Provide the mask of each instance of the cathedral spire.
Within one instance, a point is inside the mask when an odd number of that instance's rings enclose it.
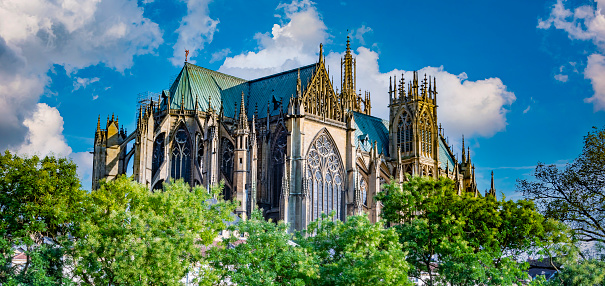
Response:
[[[239,128],[243,129],[247,129],[248,128],[247,123],[247,117],[245,107],[245,102],[244,93],[242,90],[241,97],[240,111],[239,118]]]
[[[100,126],[100,114],[98,117],[98,120],[96,132],[100,132],[101,131]]]
[[[323,63],[323,45],[324,44],[320,43],[319,52],[319,58],[318,63]]]
[[[464,135],[462,135],[462,161],[463,163],[466,162],[465,144],[465,142]]]
[[[491,190],[494,190],[494,173],[492,169],[491,174]]]

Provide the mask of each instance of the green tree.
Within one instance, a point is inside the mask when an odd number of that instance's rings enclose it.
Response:
[[[377,195],[377,199],[383,203],[382,217],[397,230],[404,250],[408,252],[406,259],[412,267],[409,273],[411,277],[422,279],[429,285],[449,284],[454,285],[476,285],[480,284],[501,285],[508,285],[527,277],[523,270],[528,265],[517,263],[517,255],[529,251],[545,239],[544,220],[531,202],[521,200],[516,202],[503,200],[499,201],[492,197],[476,197],[465,193],[458,195],[453,182],[446,178],[433,179],[424,177],[408,177],[409,180],[401,185],[394,182],[385,185],[385,190]]]
[[[584,145],[581,155],[572,163],[560,169],[553,165],[546,165],[539,163],[534,172],[535,180],[518,180],[517,188],[526,198],[535,202],[545,217],[556,219],[568,224],[575,232],[579,240],[587,242],[594,241],[605,244],[605,129],[595,129],[584,137]]]
[[[75,245],[74,253],[75,273],[86,285],[137,285],[146,284],[177,285],[186,274],[197,270],[203,259],[200,247],[210,244],[220,231],[225,228],[224,220],[231,219],[234,204],[215,198],[220,197],[220,187],[207,191],[200,187],[191,188],[181,180],[165,185],[163,191],[151,192],[143,185],[135,182],[124,176],[111,181],[102,181],[99,189],[91,192],[87,197],[86,203],[87,215],[81,226],[79,234],[82,238]]]
[[[292,242],[292,235],[287,232],[287,224],[281,222],[275,223],[264,220],[260,211],[255,211],[249,220],[240,221],[229,229],[232,234],[230,238],[221,242],[215,247],[209,249],[207,258],[212,268],[216,270],[217,275],[213,281],[209,277],[202,283],[215,285],[220,280],[229,280],[240,285],[310,285],[314,279],[318,278],[318,267],[314,255],[307,249],[301,247]]]
[[[308,225],[306,238],[303,233],[298,235],[297,242],[303,247],[314,253],[318,260],[320,277],[314,281],[313,285],[411,285],[407,275],[409,264],[405,261],[406,253],[402,249],[398,236],[394,229],[385,229],[381,223],[372,224],[366,216],[357,215],[347,217],[346,223],[335,219],[331,216],[323,215],[319,220],[312,222]]]
[[[42,159],[36,156],[30,158],[18,156],[7,151],[0,155],[0,284],[50,285],[59,283],[63,280],[64,256],[71,247],[74,240],[74,228],[78,227],[84,212],[82,204],[86,192],[81,190],[74,163],[67,159],[48,156]],[[24,249],[28,259],[22,267],[14,265],[12,260],[16,247]]]

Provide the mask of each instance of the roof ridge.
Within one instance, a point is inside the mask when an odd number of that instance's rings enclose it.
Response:
[[[292,69],[273,74],[258,78],[248,81],[249,82],[254,82],[270,78],[289,73],[300,70],[301,69],[305,69],[317,65],[317,63],[313,63],[308,65]]]
[[[248,82],[248,80],[234,76],[217,71],[202,67],[194,64],[188,63],[186,63],[185,66],[188,67],[196,69],[204,72],[208,72],[213,74],[230,78],[240,80],[244,82]]]

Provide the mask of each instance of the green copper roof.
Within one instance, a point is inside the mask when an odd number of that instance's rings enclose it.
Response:
[[[170,109],[180,109],[182,104],[184,110],[194,110],[197,101],[198,109],[204,111],[208,109],[209,105],[216,110],[219,110],[222,102],[233,102],[241,97],[241,92],[247,92],[246,80],[203,68],[186,62],[185,65],[172,85],[170,89]],[[225,104],[224,109],[225,114],[233,114],[235,110],[233,105]],[[162,109],[166,108],[165,100]]]
[[[439,138],[439,152],[438,157],[439,155],[439,160],[441,163],[441,167],[444,171],[448,166],[450,172],[453,172],[454,168],[454,161],[447,150],[445,145],[444,140],[440,135]]]
[[[251,118],[255,106],[258,105],[258,114],[259,118],[263,118],[267,116],[267,106],[269,106],[269,111],[270,115],[274,115],[279,114],[279,108],[275,109],[274,100],[281,103],[281,107],[285,113],[291,96],[296,96],[296,90],[298,75],[300,71],[300,75],[302,88],[301,92],[304,92],[316,69],[316,64],[312,64],[300,68],[287,71],[257,79],[250,81],[249,86],[250,93],[247,99],[249,117]]]
[[[257,106],[259,119],[267,116],[267,106],[271,115],[279,114],[279,106],[285,113],[291,96],[296,96],[296,88],[299,71],[302,85],[303,92],[315,72],[316,64],[310,65],[249,81],[200,67],[186,62],[185,65],[170,88],[170,109],[180,109],[182,104],[184,110],[194,110],[196,102],[199,110],[204,111],[208,110],[209,106],[218,111],[222,107],[225,116],[234,118],[237,114],[241,99],[241,93],[244,92],[247,115],[251,120],[256,105]],[[167,109],[167,97],[162,101],[161,109]],[[284,104],[273,104],[277,102]]]
[[[389,140],[388,121],[372,116],[356,112],[353,112],[356,127],[355,134],[355,146],[365,151],[370,151],[375,140],[379,151],[378,153],[382,153],[386,156],[389,156]]]

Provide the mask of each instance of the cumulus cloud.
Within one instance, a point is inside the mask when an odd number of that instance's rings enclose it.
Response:
[[[48,71],[55,65],[63,66],[70,77],[82,68],[100,64],[121,72],[132,66],[135,56],[154,52],[163,41],[161,32],[158,25],[143,16],[143,8],[139,7],[136,0],[61,0],[55,1],[33,0],[0,0],[0,112],[2,116],[0,123],[0,149],[7,148],[23,154],[44,156],[50,154],[65,156],[79,156],[67,144],[63,135],[63,119],[56,108],[38,102],[40,96],[50,82]],[[98,80],[97,78],[87,79],[75,78],[74,89],[82,88]],[[92,159],[83,166],[79,169],[91,169]]]
[[[438,104],[438,120],[443,123],[447,134],[456,138],[463,134],[469,137],[477,136],[490,137],[496,133],[504,130],[507,124],[506,114],[510,111],[506,108],[516,100],[514,93],[510,92],[499,78],[491,78],[474,81],[469,81],[465,72],[457,75],[448,72],[442,67],[425,67],[418,71],[423,78],[424,74],[437,78]],[[364,47],[359,47],[355,54],[357,62],[357,87],[371,92],[372,97],[372,115],[388,119],[389,113],[388,105],[389,101],[388,95],[389,77],[395,75],[398,79],[403,74],[406,81],[412,78],[412,71],[394,70],[383,73],[379,71],[378,58],[378,53]],[[343,54],[334,53],[325,58],[328,64],[338,66]],[[339,80],[339,74],[335,77]]]
[[[601,0],[597,1],[596,8],[592,5],[584,5],[577,7],[573,10],[566,8],[563,0],[559,0],[552,6],[549,18],[545,20],[539,20],[537,27],[541,29],[548,29],[552,27],[562,30],[568,33],[569,39],[590,40],[594,42],[602,51],[605,50],[605,16],[603,13],[605,10],[605,1]]]
[[[259,44],[258,52],[251,51],[227,58],[219,71],[245,78],[252,79],[309,64],[318,61],[318,44],[328,39],[327,29],[313,3],[308,1],[295,1],[290,4],[283,4],[277,7],[283,14],[284,23],[274,25],[271,34],[255,34]],[[504,130],[507,124],[506,117],[508,111],[507,107],[516,100],[515,95],[509,91],[499,78],[491,78],[474,81],[468,80],[465,73],[455,75],[445,71],[443,67],[427,67],[420,70],[420,74],[436,76],[438,87],[439,121],[445,124],[447,134],[457,137],[461,135],[490,137],[497,132]],[[372,115],[387,119],[389,115],[388,101],[389,76],[404,74],[406,78],[411,79],[411,71],[395,70],[381,73],[378,62],[379,56],[377,52],[362,46],[353,51],[357,62],[357,87],[372,92]],[[332,52],[326,55],[326,65],[339,69],[342,53]],[[355,30],[353,38],[361,42],[364,34],[370,32],[370,28],[363,26]],[[340,81],[340,73],[332,72],[337,87]]]
[[[173,47],[173,56],[170,60],[173,65],[177,66],[181,66],[185,59],[185,50],[189,51],[190,62],[195,63],[194,59],[203,48],[205,44],[211,42],[215,31],[219,21],[209,17],[208,5],[211,0],[187,0],[187,15],[182,20],[179,27],[176,31],[178,35],[177,41]]]
[[[92,155],[88,152],[72,152],[72,148],[68,146],[63,135],[63,126],[64,122],[62,117],[57,109],[44,103],[38,103],[32,116],[23,121],[27,129],[26,140],[19,148],[13,151],[23,155],[31,156],[36,155],[41,157],[52,155],[71,158],[77,164],[77,173],[82,182],[83,187],[90,188],[92,171]]]
[[[23,154],[45,156],[49,154],[54,154],[60,156],[66,156],[71,154],[72,150],[66,143],[63,134],[63,119],[56,108],[51,107],[44,103],[37,103],[36,109],[31,117],[24,120],[23,124],[27,127],[28,130],[24,144],[20,146],[17,152]]]
[[[593,104],[594,111],[605,110],[605,81],[602,76],[605,76],[603,56],[605,52],[605,0],[596,0],[596,5],[583,5],[573,9],[565,7],[563,0],[559,0],[552,6],[549,18],[545,20],[540,20],[537,27],[541,29],[548,29],[552,27],[565,31],[568,35],[570,39],[592,41],[600,53],[594,53],[589,56],[587,66],[584,72],[585,79],[590,79],[595,93],[592,97],[584,99],[584,102]],[[555,79],[564,82],[568,80],[567,75],[555,75]],[[575,72],[575,63],[570,63],[574,68]]]
[[[588,103],[592,103],[595,111],[601,110],[605,110],[605,56],[598,54],[593,54],[588,57],[588,61],[587,66],[584,72],[585,78],[590,79],[595,94],[591,97],[583,100]]]
[[[281,18],[286,22],[281,24],[274,24],[270,33],[257,33],[254,37],[258,43],[260,49],[256,52],[251,51],[226,58],[219,71],[244,78],[252,79],[309,64],[317,61],[317,55],[319,44],[326,41],[328,36],[327,29],[313,3],[307,0],[294,1],[289,4],[280,4],[277,9],[282,13]]]

